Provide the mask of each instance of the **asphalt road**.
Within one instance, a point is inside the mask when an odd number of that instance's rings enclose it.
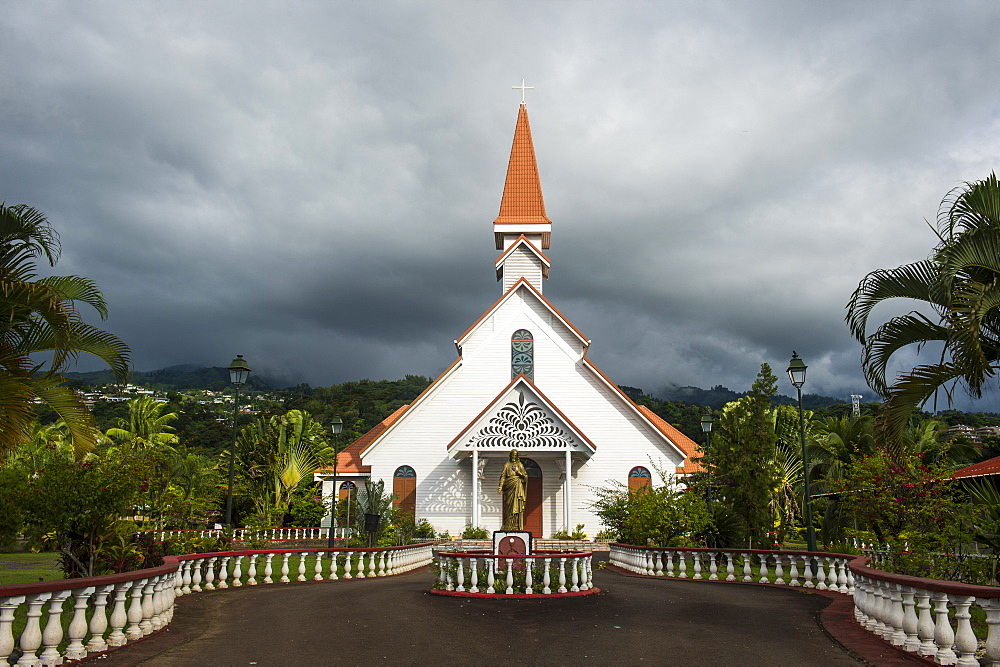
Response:
[[[400,576],[381,579],[246,587],[180,597],[170,628],[133,645],[94,659],[109,665],[197,665],[548,664],[819,665],[855,665],[860,662],[824,632],[816,619],[830,599],[786,589],[713,583],[635,578],[598,570],[594,582],[603,592],[594,596],[537,600],[461,599],[428,594],[433,577],[426,569]]]

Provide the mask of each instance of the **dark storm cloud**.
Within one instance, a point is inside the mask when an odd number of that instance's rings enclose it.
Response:
[[[257,370],[316,384],[417,373],[436,374],[455,357],[451,342],[498,297],[490,223],[498,207],[519,98],[509,87],[527,77],[531,121],[548,211],[555,223],[548,297],[594,342],[590,357],[617,381],[651,390],[673,383],[746,388],[762,360],[782,370],[793,347],[810,363],[809,390],[839,396],[866,391],[858,367],[859,348],[843,327],[843,306],[865,272],[924,257],[935,239],[926,225],[947,190],[994,170],[1000,142],[1000,97],[994,76],[1000,6],[984,1],[954,3],[684,2],[670,3],[314,3],[6,2],[0,22],[0,199],[33,204],[47,213],[64,237],[65,253],[57,271],[89,275],[105,289],[113,314],[107,326],[131,343],[139,370],[186,362],[220,364],[243,352]]]

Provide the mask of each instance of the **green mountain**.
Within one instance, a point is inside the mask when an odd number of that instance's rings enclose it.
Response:
[[[143,386],[162,391],[176,391],[194,389],[220,390],[230,388],[228,368],[222,367],[201,367],[191,364],[183,364],[147,372],[133,371],[130,380],[132,384]],[[74,372],[64,373],[67,378],[78,381],[90,386],[106,385],[114,383],[114,378],[110,370],[89,372]],[[272,382],[268,378],[251,374],[247,385],[252,389],[263,391],[274,389]]]

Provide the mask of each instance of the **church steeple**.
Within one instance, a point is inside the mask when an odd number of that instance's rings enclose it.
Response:
[[[550,248],[551,221],[546,215],[526,106],[522,99],[518,115],[499,214],[493,223],[497,250],[506,250],[523,235],[530,241],[544,249]],[[524,87],[522,82],[522,96]]]

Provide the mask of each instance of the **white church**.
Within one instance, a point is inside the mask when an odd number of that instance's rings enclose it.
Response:
[[[468,523],[492,531],[501,528],[501,497],[497,490],[498,478],[511,449],[517,449],[529,475],[524,527],[538,539],[583,524],[591,537],[603,528],[589,506],[593,498],[592,488],[618,479],[633,489],[651,483],[655,466],[683,476],[700,468],[689,459],[696,454],[696,444],[647,408],[634,404],[588,357],[591,342],[542,293],[551,268],[547,257],[553,224],[546,215],[526,106],[521,100],[500,208],[492,227],[498,256],[494,264],[502,295],[455,341],[458,357],[423,393],[351,444],[339,457],[336,480],[331,469],[315,471],[328,499],[336,487],[341,498],[367,478],[380,479],[397,495],[396,505],[431,523],[437,531],[461,532]]]

